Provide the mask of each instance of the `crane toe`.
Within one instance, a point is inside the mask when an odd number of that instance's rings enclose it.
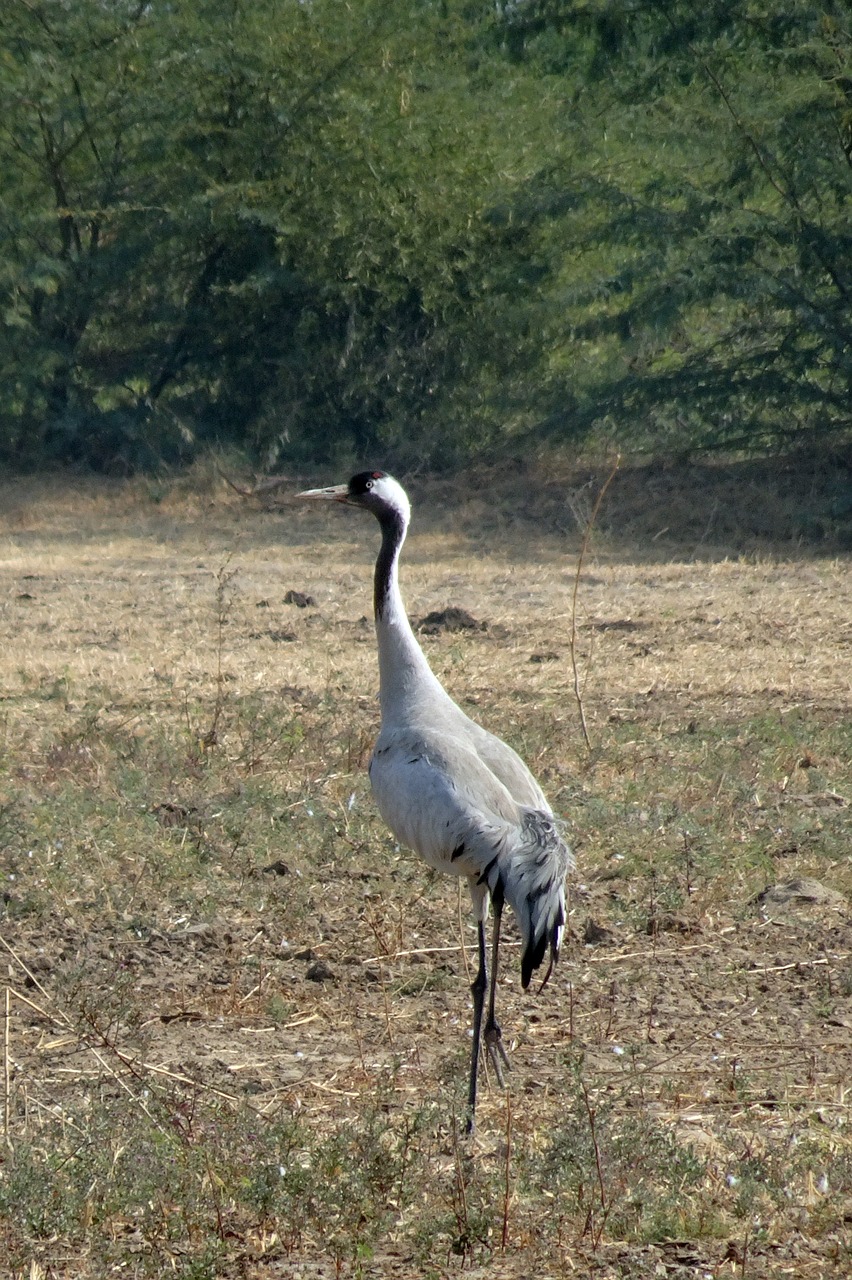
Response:
[[[505,1089],[504,1070],[511,1070],[511,1064],[502,1040],[502,1030],[496,1022],[492,1021],[484,1027],[484,1037],[489,1059],[494,1069],[500,1087]]]

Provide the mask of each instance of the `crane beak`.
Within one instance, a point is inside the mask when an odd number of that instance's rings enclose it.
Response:
[[[313,500],[327,500],[340,502],[344,503],[348,501],[348,485],[343,484],[322,488],[312,489],[300,492],[295,495],[298,498]]]

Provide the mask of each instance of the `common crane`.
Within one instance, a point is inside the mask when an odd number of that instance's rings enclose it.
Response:
[[[549,951],[546,980],[559,953],[565,922],[565,878],[574,860],[538,782],[513,749],[469,718],[450,697],[432,671],[410,625],[399,588],[398,565],[410,518],[410,502],[400,483],[379,470],[358,473],[347,484],[303,491],[298,498],[335,501],[364,508],[377,517],[383,535],[374,574],[374,607],[379,659],[381,727],[369,767],[372,788],[381,816],[399,841],[417,852],[432,868],[467,879],[478,930],[478,970],[471,987],[474,1011],[466,1129],[473,1131],[481,1041],[483,1037],[501,1087],[508,1062],[495,1012],[501,918],[505,901],[512,907],[522,934],[521,982],[524,990]],[[485,928],[490,900],[494,915],[489,988]],[[486,991],[488,995],[487,1017],[482,1025]]]

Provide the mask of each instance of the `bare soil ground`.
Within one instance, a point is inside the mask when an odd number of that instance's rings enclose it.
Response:
[[[424,635],[432,666],[463,707],[522,751],[567,825],[578,859],[565,957],[542,995],[522,994],[508,931],[499,1014],[514,1064],[507,1093],[484,1087],[477,1139],[468,1147],[453,1128],[463,1094],[472,931],[455,883],[437,879],[391,839],[372,810],[365,770],[378,721],[370,579],[378,531],[361,512],[246,503],[212,480],[191,485],[20,482],[0,494],[0,680],[4,755],[0,798],[8,1001],[4,1043],[7,1155],[0,1159],[0,1276],[213,1275],[248,1277],[362,1275],[833,1277],[852,1271],[852,726],[852,594],[841,471],[634,472],[612,486],[572,603],[580,538],[600,475],[493,474],[468,487],[411,482],[416,518],[404,556],[403,587],[412,618],[461,607],[483,626]],[[322,1190],[297,1201],[302,1219],[236,1191],[261,1161],[227,1146],[225,1117],[249,1107],[264,1152],[263,1127],[297,1118]],[[178,1138],[204,1167],[182,1166],[180,1188],[127,1190],[137,1124]],[[63,1183],[96,1131],[111,1160]],[[571,626],[591,749],[583,743],[571,662]],[[386,1155],[393,1185],[346,1166]],[[332,1161],[328,1143],[351,1143]]]

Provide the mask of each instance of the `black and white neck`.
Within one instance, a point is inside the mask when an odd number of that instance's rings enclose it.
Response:
[[[382,533],[382,544],[376,561],[374,579],[374,610],[378,649],[382,716],[385,723],[406,719],[417,709],[448,697],[432,671],[412,629],[401,595],[398,573],[400,553],[407,533],[411,510],[405,489],[392,477],[382,472],[369,472],[353,477],[348,486],[348,502],[367,508],[377,517]]]
[[[373,500],[375,504],[370,506],[378,520],[382,534],[382,543],[376,562],[374,576],[374,613],[377,626],[384,620],[387,614],[401,611],[405,615],[398,584],[398,567],[401,550],[406,537],[410,516],[410,506],[407,496],[401,486],[390,477],[382,476],[382,488],[387,494]]]
[[[382,543],[375,567],[374,586],[374,608],[379,660],[381,709],[383,724],[410,724],[418,715],[433,718],[444,708],[457,709],[433,673],[412,629],[403,603],[398,580],[399,556],[406,536],[411,510],[407,494],[397,481],[382,471],[366,471],[356,474],[347,484],[303,491],[298,497],[314,500],[330,500],[362,507],[374,514],[382,529]]]

